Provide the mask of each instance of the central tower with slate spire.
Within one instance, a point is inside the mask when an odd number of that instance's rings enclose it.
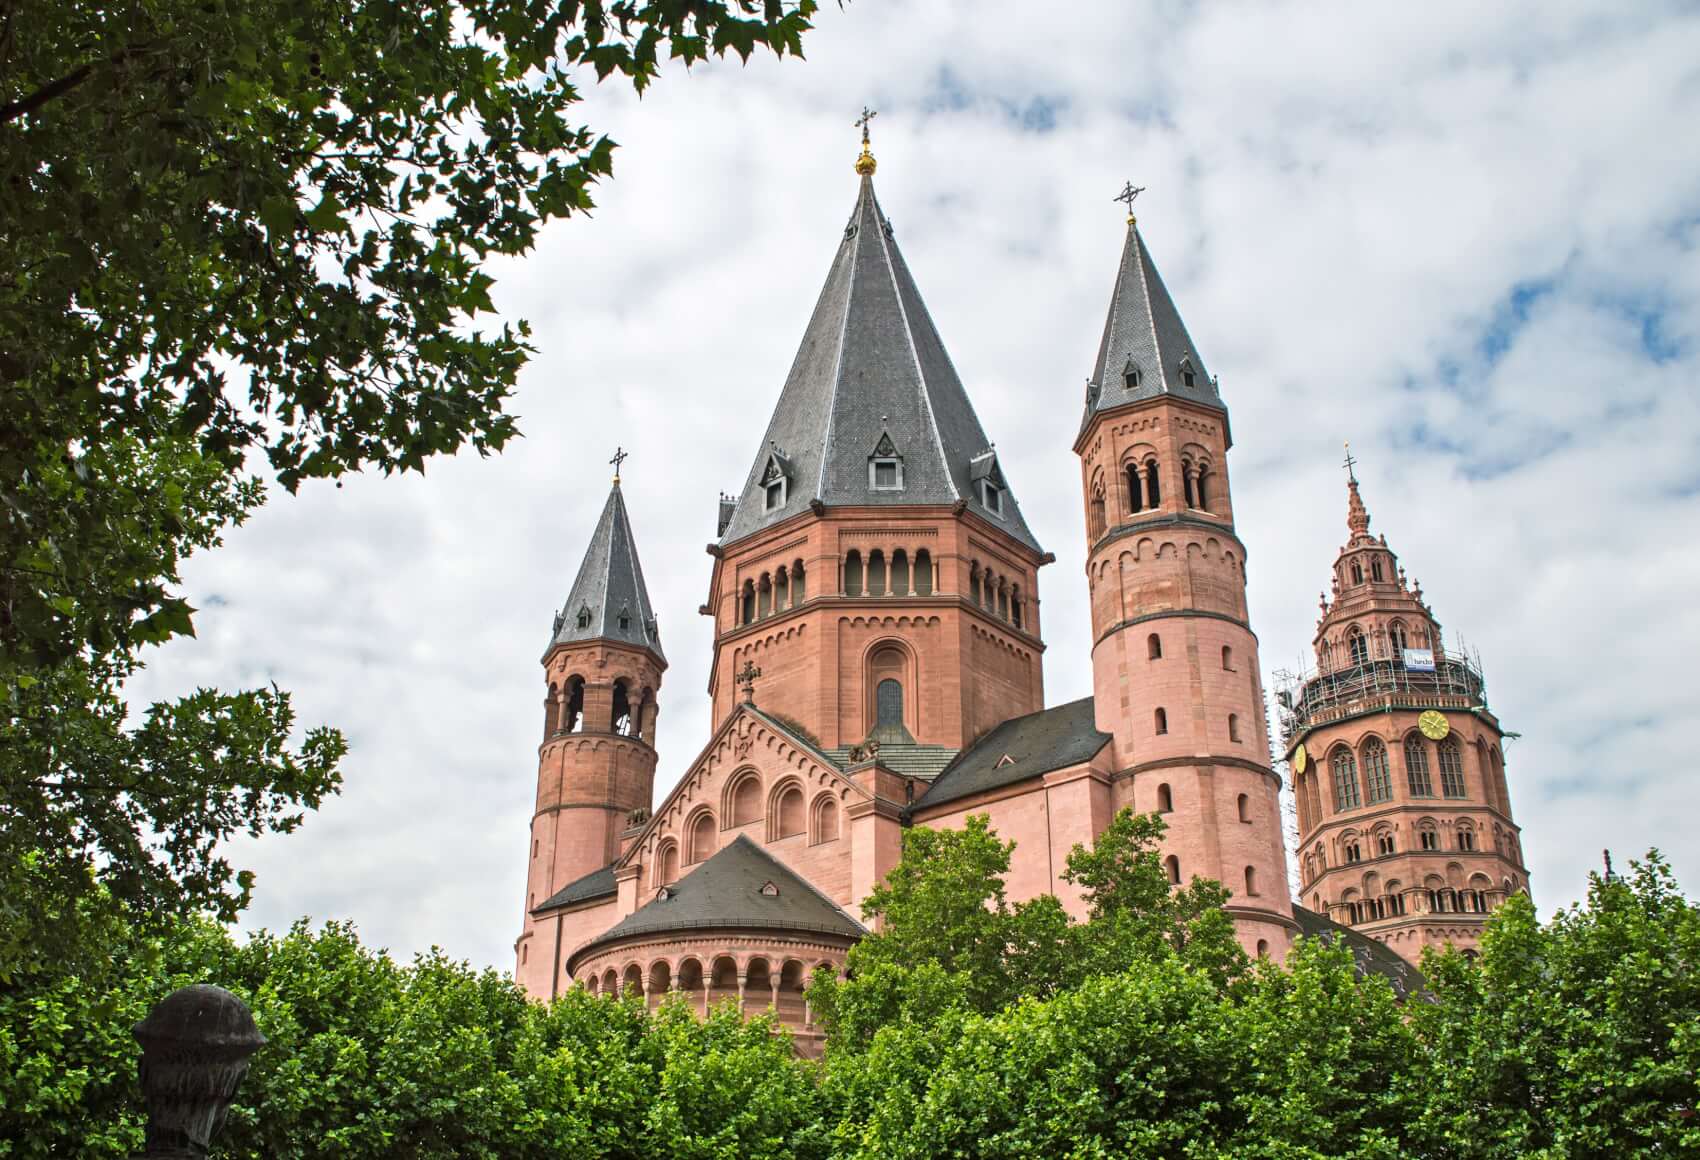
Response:
[[[794,723],[831,753],[877,742],[887,758],[930,774],[947,758],[1005,719],[1038,710],[1043,704],[1037,570],[1051,559],[1038,544],[930,316],[873,189],[874,158],[863,148],[857,198],[802,341],[742,489],[722,503],[708,602],[701,609],[715,620],[715,656],[709,684],[716,727],[740,702],[734,674],[751,661],[763,672],[757,701],[763,710]]]

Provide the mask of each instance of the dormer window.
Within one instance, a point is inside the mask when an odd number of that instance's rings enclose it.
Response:
[[[1126,364],[1123,373],[1125,386],[1130,390],[1137,388],[1140,384],[1142,377],[1140,369],[1134,361],[1130,358]]]
[[[621,631],[629,631],[631,624],[631,617],[629,609],[623,607],[618,617],[618,625]]]
[[[875,490],[899,490],[903,489],[902,465],[901,460],[895,457],[881,457],[870,460],[870,486]]]
[[[1196,375],[1195,368],[1189,356],[1182,359],[1179,368],[1182,384],[1190,388],[1196,384]]]
[[[775,883],[771,881],[766,881],[760,889],[760,893],[764,896],[769,897],[777,897],[779,894],[779,890]]]
[[[1001,518],[1003,511],[1003,490],[993,479],[989,478],[981,481],[981,497],[983,505],[988,512]]]
[[[771,512],[779,509],[784,506],[786,495],[786,481],[782,478],[764,484],[764,512]]]
[[[789,463],[775,443],[772,447],[762,474],[760,483],[763,493],[763,513],[772,513],[783,508],[788,500]]]
[[[581,629],[589,628],[592,616],[591,612],[587,606],[582,606],[576,617],[577,627]]]

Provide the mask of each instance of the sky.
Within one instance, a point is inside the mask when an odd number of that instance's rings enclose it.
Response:
[[[1700,708],[1700,208],[1700,9],[1681,4],[1071,4],[1044,15],[1034,4],[857,1],[823,7],[801,60],[669,69],[641,100],[619,85],[589,86],[583,119],[621,145],[594,214],[550,225],[533,253],[495,268],[501,317],[531,321],[538,350],[512,402],[525,436],[496,459],[464,453],[408,478],[360,477],[279,497],[184,571],[200,637],[159,648],[131,691],[137,701],[273,682],[292,693],[301,725],[337,724],[351,740],[343,790],[293,835],[232,843],[233,858],[259,875],[248,927],[351,918],[367,941],[406,956],[431,947],[508,970],[520,925],[544,686],[538,662],[609,487],[609,456],[625,447],[624,490],[670,665],[660,695],[658,799],[707,740],[710,622],[696,611],[706,598],[718,492],[743,483],[855,198],[856,113],[870,104],[881,202],[1032,529],[1058,560],[1041,574],[1047,704],[1091,693],[1083,504],[1072,443],[1125,231],[1115,192],[1135,181],[1141,230],[1232,415],[1231,482],[1265,677],[1304,662],[1333,557],[1346,538],[1342,442],[1350,439],[1367,507],[1447,631],[1481,653],[1491,706],[1508,731],[1507,772],[1537,902],[1546,913],[1577,898],[1608,847],[1619,863],[1657,846],[1700,893],[1700,774],[1692,757]]]

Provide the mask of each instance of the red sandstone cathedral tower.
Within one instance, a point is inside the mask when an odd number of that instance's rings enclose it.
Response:
[[[534,910],[565,887],[607,869],[621,851],[622,834],[645,819],[652,801],[657,756],[654,746],[658,693],[666,664],[617,475],[542,661],[547,686],[543,739],[539,749],[538,792],[530,834],[526,915],[516,948],[523,979],[533,954],[548,954],[558,948],[533,948],[538,934]]]
[[[1173,881],[1215,877],[1234,893],[1228,907],[1249,952],[1283,954],[1297,928],[1288,896],[1278,799],[1280,780],[1271,767],[1256,637],[1247,622],[1245,548],[1235,534],[1226,455],[1231,444],[1228,414],[1130,215],[1126,239],[1075,451],[1080,456],[1089,549],[1087,576],[1091,602],[1095,715],[1098,728],[1111,735],[1116,804],[1162,814],[1169,827],[1164,849]]]
[[[1314,640],[1316,672],[1279,694],[1299,816],[1301,900],[1312,909],[1378,938],[1414,964],[1425,946],[1475,947],[1487,914],[1510,894],[1528,887],[1517,827],[1512,819],[1503,756],[1503,731],[1488,707],[1479,666],[1443,648],[1439,623],[1385,541],[1369,533],[1370,521],[1348,456],[1348,540],[1332,566],[1332,602],[1325,596]]]

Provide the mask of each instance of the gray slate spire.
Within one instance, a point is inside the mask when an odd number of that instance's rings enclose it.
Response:
[[[1168,394],[1225,411],[1225,407],[1152,260],[1136,225],[1131,220],[1094,372],[1088,385],[1082,431],[1097,412]]]
[[[951,362],[876,199],[870,177],[863,176],[857,201],[752,468],[720,539],[728,544],[821,502],[829,506],[934,505],[966,501],[969,508],[1037,550],[1038,546],[1010,492],[1001,492],[1001,514],[986,508],[982,480],[989,478],[1007,489],[1002,469]],[[901,487],[874,487],[870,460],[895,455],[901,462]],[[783,501],[770,508],[767,485],[782,482]]]
[[[606,638],[645,648],[664,661],[655,615],[646,588],[621,489],[615,481],[565,605],[557,615],[551,649],[555,644]]]

